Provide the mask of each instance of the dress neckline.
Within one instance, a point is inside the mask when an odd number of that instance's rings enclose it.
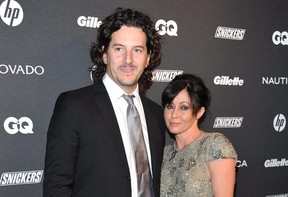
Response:
[[[182,152],[188,149],[196,144],[206,133],[207,132],[203,132],[201,129],[200,134],[192,143],[191,143],[185,147],[181,149],[178,149],[176,146],[176,140],[173,145],[174,149],[178,152]]]

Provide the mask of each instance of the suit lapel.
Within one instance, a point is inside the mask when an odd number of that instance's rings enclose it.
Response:
[[[156,161],[157,161],[156,156],[157,158],[157,144],[155,140],[155,135],[157,132],[153,129],[157,128],[157,125],[155,125],[155,117],[152,115],[153,113],[150,108],[149,103],[146,97],[140,95],[144,110],[147,127],[148,134],[149,138],[150,151],[151,157],[152,167],[153,173],[155,173],[155,169],[157,168],[155,160]]]
[[[125,168],[129,171],[129,169],[126,156],[124,147],[121,135],[116,116],[115,115],[113,107],[108,94],[103,83],[99,82],[99,83],[95,84],[93,90],[95,92],[95,96],[94,100],[99,109],[102,116],[105,122],[104,124],[108,127],[107,132],[113,142],[114,142],[115,148],[119,155]]]

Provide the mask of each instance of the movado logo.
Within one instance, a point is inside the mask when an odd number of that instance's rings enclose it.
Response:
[[[160,19],[156,22],[155,27],[155,29],[158,31],[159,35],[164,35],[166,34],[170,36],[179,36],[177,35],[178,27],[178,26],[176,22],[172,20],[170,20],[166,22],[165,20],[161,19]]]
[[[273,122],[273,124],[275,131],[279,132],[283,131],[286,125],[286,119],[284,115],[282,114],[277,114],[274,119]]]
[[[0,74],[8,74],[19,75],[17,74],[30,75],[34,74],[39,75],[43,75],[45,70],[44,69],[42,66],[36,65],[38,66],[24,65],[18,65],[0,64]]]
[[[22,22],[24,15],[23,10],[20,4],[14,0],[6,0],[1,4],[0,9],[0,16],[4,23],[8,25],[9,26],[13,26],[11,27],[17,26]]]
[[[272,40],[275,45],[279,45],[280,44],[284,45],[288,45],[288,33],[285,31],[282,32],[282,33],[279,31],[275,31],[272,36]]]
[[[31,119],[27,117],[22,117],[19,119],[18,119],[14,117],[8,117],[4,122],[4,128],[7,133],[11,134],[15,134],[19,132],[23,134],[32,134],[34,133],[32,129],[33,129],[33,123]]]

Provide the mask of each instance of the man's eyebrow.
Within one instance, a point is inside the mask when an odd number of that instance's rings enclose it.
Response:
[[[115,43],[111,46],[124,46],[124,45],[117,43]]]
[[[116,43],[112,44],[112,47],[114,47],[117,46],[115,47],[119,46],[124,47],[124,45],[119,43]],[[137,46],[133,46],[133,48],[141,48],[145,49],[145,46],[141,45],[135,45]]]

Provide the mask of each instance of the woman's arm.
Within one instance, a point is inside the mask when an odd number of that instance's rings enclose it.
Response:
[[[215,160],[209,163],[208,165],[208,169],[211,177],[212,187],[213,192],[215,197],[232,197],[234,196],[235,176],[236,172],[235,165],[235,159],[231,158],[224,158],[226,159],[221,159]]]

